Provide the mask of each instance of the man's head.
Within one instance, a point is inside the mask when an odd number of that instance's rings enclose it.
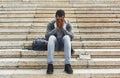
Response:
[[[54,16],[59,17],[60,17],[64,16],[65,18],[65,14],[64,10],[60,10],[62,9],[56,11],[56,15]]]
[[[65,14],[64,10],[57,10],[56,13],[56,15],[55,15],[58,27],[61,28],[62,27],[64,22]]]

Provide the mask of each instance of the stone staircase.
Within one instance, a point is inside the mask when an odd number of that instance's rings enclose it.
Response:
[[[120,30],[120,0],[0,0],[0,78],[74,78],[120,78],[120,34],[119,36]],[[72,46],[73,46],[75,50],[75,54],[72,56],[71,61],[72,66],[74,71],[74,74],[70,75],[65,73],[64,70],[64,53],[62,52],[55,52],[54,74],[52,75],[47,75],[46,72],[47,65],[46,63],[46,59],[47,51],[37,51],[29,50],[26,48],[31,48],[31,45],[34,38],[40,37],[44,37],[45,32],[47,23],[53,19],[54,19],[55,13],[57,9],[61,9],[65,10],[66,14],[66,19],[70,20],[73,26],[73,30],[75,37],[73,41],[72,42]]]

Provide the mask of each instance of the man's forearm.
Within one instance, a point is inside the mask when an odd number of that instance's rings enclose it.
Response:
[[[55,35],[57,31],[56,27],[55,29],[54,29],[51,31],[46,33],[45,37],[48,39],[50,35]]]
[[[64,29],[61,30],[63,31],[65,35],[69,35],[72,40],[74,36],[73,37],[73,33],[68,31]]]

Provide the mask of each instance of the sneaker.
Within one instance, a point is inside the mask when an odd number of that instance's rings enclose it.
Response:
[[[66,64],[65,67],[64,71],[69,74],[73,74],[73,71],[70,64]]]
[[[47,74],[53,74],[53,68],[54,70],[53,65],[54,64],[48,64],[47,70]]]

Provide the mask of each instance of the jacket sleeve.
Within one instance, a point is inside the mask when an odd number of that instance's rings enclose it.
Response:
[[[63,31],[65,35],[69,35],[72,41],[73,40],[74,36],[72,32],[72,26],[69,22],[66,27],[66,29],[63,28]]]
[[[52,27],[54,24],[53,25],[51,21],[50,23],[48,23],[45,35],[45,38],[48,40],[50,36],[51,35],[55,35],[57,31],[57,29]]]

